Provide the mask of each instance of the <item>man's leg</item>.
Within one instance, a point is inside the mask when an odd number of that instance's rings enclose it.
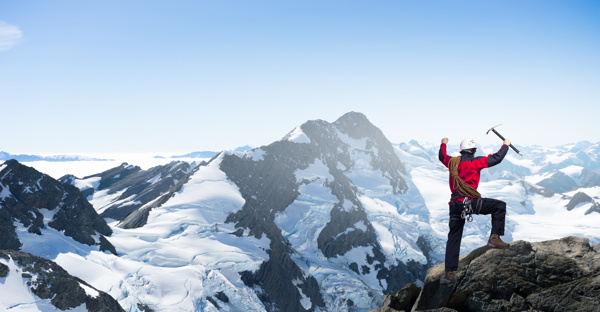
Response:
[[[494,199],[486,198],[481,198],[473,201],[473,209],[476,214],[481,214],[485,215],[490,214],[492,215],[492,228],[490,238],[488,242],[488,245],[495,248],[507,248],[510,246],[504,242],[498,237],[504,235],[505,227],[506,203],[502,201]]]
[[[465,220],[460,217],[462,210],[463,205],[460,203],[450,203],[450,217],[448,238],[446,247],[445,262],[445,272],[456,271],[458,268],[458,262],[463,231]]]

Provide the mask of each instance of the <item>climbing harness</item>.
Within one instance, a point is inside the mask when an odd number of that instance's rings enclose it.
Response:
[[[471,199],[467,197],[465,197],[463,201],[464,208],[461,214],[461,218],[464,219],[468,222],[472,222],[473,218],[472,213],[473,215],[472,203]]]

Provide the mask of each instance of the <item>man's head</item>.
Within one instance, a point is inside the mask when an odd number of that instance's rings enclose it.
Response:
[[[460,145],[461,153],[464,153],[475,154],[477,147],[476,142],[472,139],[468,138],[463,140],[462,141]]]

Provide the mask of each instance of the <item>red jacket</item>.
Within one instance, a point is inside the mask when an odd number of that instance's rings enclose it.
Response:
[[[461,153],[461,160],[458,169],[459,177],[469,185],[475,189],[478,187],[480,180],[480,173],[482,169],[494,166],[500,163],[506,155],[508,150],[508,146],[503,144],[499,151],[493,154],[483,157],[484,156],[475,157],[471,154],[467,153]],[[451,157],[447,156],[446,144],[441,144],[439,154],[439,159],[447,168]],[[456,195],[457,191],[453,186],[453,180],[451,176],[449,181],[451,192]]]

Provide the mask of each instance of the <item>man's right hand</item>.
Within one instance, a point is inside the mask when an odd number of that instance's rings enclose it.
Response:
[[[441,142],[443,144],[447,144],[449,140],[447,139],[449,138],[443,138]]]
[[[510,146],[511,145],[511,141],[509,139],[505,139],[504,141],[504,145]]]

